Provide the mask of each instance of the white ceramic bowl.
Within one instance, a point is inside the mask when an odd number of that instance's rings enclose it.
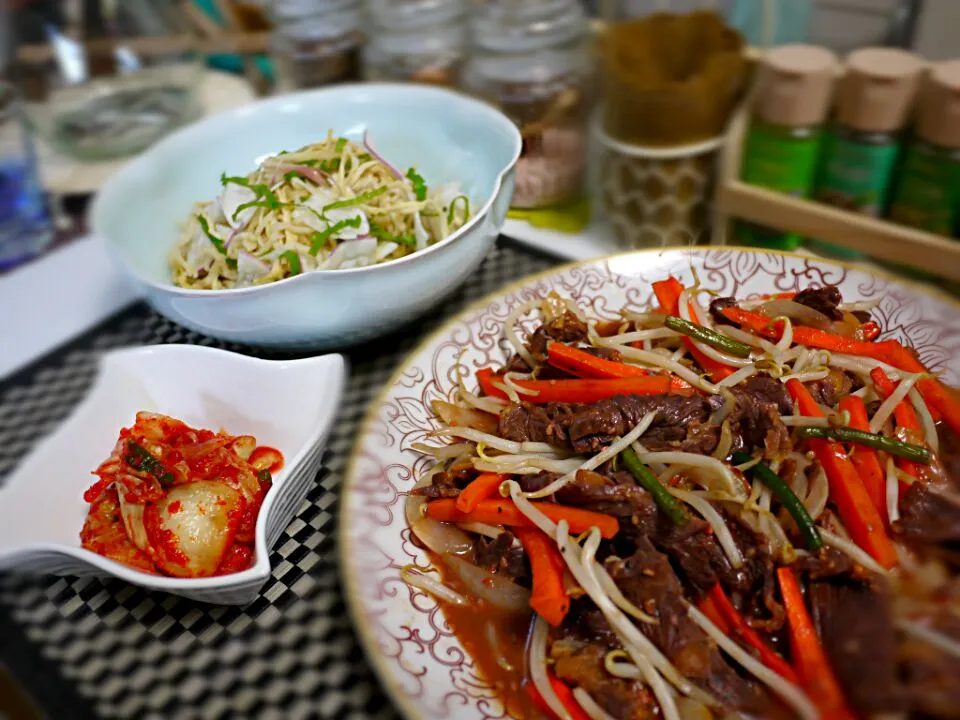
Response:
[[[303,349],[350,345],[395,328],[434,306],[479,265],[502,228],[512,195],[522,140],[515,126],[496,109],[452,91],[413,85],[366,84],[341,86],[270,99],[209,118],[170,136],[112,177],[97,198],[91,213],[93,232],[105,238],[126,271],[154,308],[174,321],[213,337],[254,345]],[[357,142],[368,129],[379,151],[400,167],[416,167],[430,185],[459,180],[476,216],[462,229],[428,249],[392,262],[365,268],[311,272],[264,286],[218,291],[181,289],[172,284],[166,259],[194,202],[211,199],[220,193],[219,174],[238,175],[252,171],[259,156],[318,142],[330,129]]]
[[[325,444],[339,405],[346,375],[345,360],[337,354],[296,361],[266,361],[201,346],[167,345],[116,351],[103,356],[95,384],[84,401],[56,431],[34,449],[7,480],[0,493],[0,568],[38,574],[115,576],[135,584],[217,604],[245,604],[253,600],[271,572],[268,553],[314,483]],[[264,501],[256,524],[255,565],[242,572],[209,578],[185,579],[145,574],[82,548],[79,535],[89,507],[81,496],[95,479],[90,473],[110,454],[121,428],[131,426],[139,410],[165,413],[195,427],[254,435],[259,443],[281,450],[286,461]]]

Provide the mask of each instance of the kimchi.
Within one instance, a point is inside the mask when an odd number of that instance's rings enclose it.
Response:
[[[283,466],[283,456],[275,449],[257,445],[256,437],[192,428],[176,418],[140,411],[133,426],[122,429],[110,456],[93,473],[99,478],[83,495],[91,507],[81,533],[82,547],[143,572],[186,578],[206,577],[242,571],[253,564],[256,521],[264,498],[272,485],[273,475]]]

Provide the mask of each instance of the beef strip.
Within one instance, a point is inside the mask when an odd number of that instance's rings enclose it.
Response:
[[[937,426],[939,445],[938,458],[943,467],[946,476],[956,490],[960,490],[960,436],[956,433],[944,422],[939,422]]]
[[[873,585],[835,577],[829,580],[814,581],[810,584],[808,596],[819,635],[839,681],[852,708],[863,716],[903,710],[905,697],[898,676],[896,632],[892,622],[892,609],[888,590],[881,582]]]
[[[530,336],[527,347],[534,359],[541,365],[546,363],[548,340],[554,340],[565,343],[575,343],[585,341],[588,335],[587,325],[569,311],[565,311],[564,313],[551,321],[543,324]]]
[[[792,404],[783,383],[767,375],[758,375],[731,389],[737,405],[729,417],[735,438],[732,452],[757,448],[764,448],[767,455],[772,455],[780,451],[788,451],[790,447],[789,432],[780,419],[780,415],[792,414]]]
[[[680,673],[702,688],[714,694],[717,699],[729,707],[747,711],[754,711],[763,716],[769,700],[758,686],[743,679],[724,659],[716,645],[689,617],[683,601],[683,589],[666,556],[656,551],[648,540],[642,538],[634,555],[624,559],[611,558],[606,561],[606,568],[628,600],[658,618],[659,624],[639,624],[640,628],[674,664]]]
[[[553,643],[550,650],[550,656],[554,660],[553,671],[560,680],[573,687],[583,688],[600,707],[617,720],[652,720],[659,716],[659,711],[649,691],[638,681],[618,678],[608,673],[604,666],[604,658],[610,648],[597,644],[587,644],[569,640],[560,640]]]
[[[507,407],[500,413],[499,434],[509,440],[545,442],[581,453],[595,453],[637,425],[648,412],[657,411],[656,419],[643,437],[643,444],[653,451],[678,451],[709,455],[719,443],[720,428],[708,420],[723,401],[719,396],[704,397],[675,394],[650,396],[619,396],[583,405],[550,404],[543,406],[524,403]],[[787,449],[790,437],[778,416],[791,412],[792,405],[782,383],[768,376],[760,374],[731,389],[737,405],[730,417],[736,441],[733,450],[763,448],[770,452]]]
[[[818,311],[832,320],[838,321],[843,319],[843,314],[839,307],[843,301],[842,296],[837,286],[829,285],[819,288],[808,288],[799,292],[795,297],[794,301]]]
[[[630,475],[622,472],[605,475],[590,471],[580,470],[572,481],[555,494],[558,503],[577,507],[622,518],[627,518],[639,514],[646,514],[656,509],[653,499],[645,490],[637,486]],[[523,492],[535,492],[541,490],[560,477],[556,473],[542,472],[537,474],[519,476],[518,481]]]
[[[596,452],[616,438],[625,434],[639,423],[648,412],[657,411],[657,417],[644,435],[643,442],[651,450],[674,449],[708,455],[719,441],[719,428],[706,424],[716,401],[698,396],[686,396],[674,394],[653,396],[618,396],[581,407],[570,420],[569,435],[572,448],[581,453]]]
[[[855,379],[845,371],[832,368],[826,378],[808,383],[807,387],[815,399],[820,403],[830,407],[835,406],[840,399],[849,394],[855,389]]]
[[[560,637],[584,643],[596,643],[609,650],[620,647],[620,641],[602,613],[588,596],[571,599],[570,609],[558,631]]]
[[[918,482],[912,484],[901,500],[900,507],[901,518],[894,525],[894,530],[908,541],[925,545],[935,545],[960,542],[960,506],[948,499],[928,489],[924,484]]]
[[[709,308],[710,314],[716,324],[721,325],[736,325],[723,315],[723,310],[730,308],[738,307],[738,303],[736,299],[732,297],[719,297],[711,301]]]
[[[527,560],[523,549],[519,547],[513,547],[514,537],[511,533],[506,531],[500,533],[494,540],[479,536],[474,546],[473,559],[474,564],[490,572],[506,575],[514,579],[526,578],[531,576]]]
[[[617,362],[621,362],[623,359],[622,353],[614,348],[604,347],[585,346],[580,349],[589,354],[599,358]]]
[[[805,573],[813,581],[852,575],[855,569],[855,564],[848,554],[831,547],[824,545],[816,555],[810,554],[800,556],[793,565],[794,571]]]
[[[559,447],[565,447],[569,445],[568,429],[578,405],[552,403],[544,405],[536,405],[529,403],[523,403],[519,405],[513,404],[501,411],[499,423],[499,435],[507,439],[522,442],[527,441],[546,442]]]
[[[432,478],[432,484],[411,490],[409,494],[426,497],[432,499],[457,497],[464,488],[477,476],[478,472],[473,467],[471,462],[451,467],[443,471],[434,474]]]

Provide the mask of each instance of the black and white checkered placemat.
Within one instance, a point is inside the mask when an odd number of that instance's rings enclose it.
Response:
[[[54,668],[69,690],[101,717],[175,717],[340,718],[397,717],[365,661],[352,629],[340,590],[334,536],[342,472],[359,423],[370,401],[421,337],[465,305],[518,278],[550,267],[557,262],[501,241],[475,275],[438,313],[390,336],[348,351],[352,370],[343,406],[325,458],[326,471],[278,542],[270,559],[274,570],[259,599],[245,608],[214,607],[137,588],[119,581],[61,578],[28,579],[0,575],[0,604],[40,656],[42,665]],[[55,427],[82,398],[93,379],[97,358],[102,352],[119,347],[162,343],[201,343],[247,352],[244,348],[223,345],[175,326],[140,304],[43,361],[0,384],[0,481],[38,440]],[[47,689],[41,677],[32,686]]]

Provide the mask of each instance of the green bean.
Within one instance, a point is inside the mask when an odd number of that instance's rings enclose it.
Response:
[[[747,473],[758,478],[768,487],[790,514],[796,523],[808,550],[813,551],[819,550],[823,546],[823,541],[816,526],[814,521],[799,498],[786,483],[766,463],[760,462],[748,469]],[[740,465],[750,462],[753,458],[745,452],[733,453],[732,459],[735,464]]]
[[[750,346],[713,330],[690,322],[675,316],[668,316],[665,321],[665,326],[670,329],[681,333],[701,342],[708,344],[729,354],[741,358],[748,358],[753,350]]]
[[[798,429],[801,436],[807,438],[815,438],[833,440],[861,445],[869,447],[922,464],[930,464],[931,460],[930,450],[922,446],[905,442],[898,439],[855,429],[850,427],[818,427],[805,426]]]
[[[689,517],[685,509],[679,501],[671,495],[648,468],[642,464],[636,454],[631,448],[627,448],[621,454],[625,466],[637,481],[639,485],[648,491],[662,511],[677,525],[683,527],[689,522]]]

